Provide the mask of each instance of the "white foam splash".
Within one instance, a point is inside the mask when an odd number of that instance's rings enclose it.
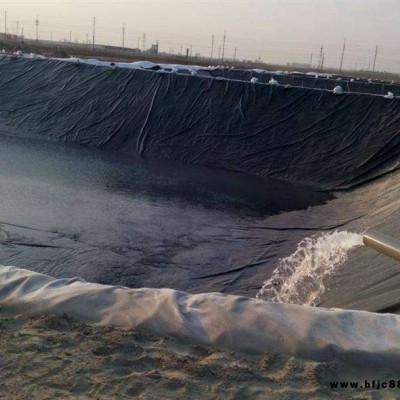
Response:
[[[270,279],[265,282],[257,295],[257,298],[270,301],[282,303],[289,303],[315,306],[318,298],[326,290],[323,281],[326,276],[331,274],[341,265],[346,261],[350,250],[363,244],[361,234],[344,231],[335,231],[318,235],[303,239],[298,245],[297,249],[293,254],[280,260],[279,265],[274,271]]]

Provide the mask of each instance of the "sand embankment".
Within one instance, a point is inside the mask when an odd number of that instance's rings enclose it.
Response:
[[[8,399],[134,399],[266,399],[363,399],[378,395],[382,398],[393,399],[397,389],[375,391],[363,389],[330,389],[330,382],[340,380],[387,379],[396,379],[384,374],[378,369],[371,371],[353,370],[337,362],[321,363],[287,357],[272,350],[258,355],[248,355],[209,347],[186,344],[171,338],[156,336],[144,332],[123,330],[110,327],[97,327],[74,321],[68,317],[38,316],[22,316],[7,318],[0,313],[0,399]]]

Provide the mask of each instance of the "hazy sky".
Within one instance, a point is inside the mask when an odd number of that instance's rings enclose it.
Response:
[[[211,36],[215,35],[214,57],[218,55],[225,29],[227,33],[225,56],[232,57],[237,47],[237,58],[253,59],[259,56],[265,61],[309,63],[312,52],[314,65],[318,64],[320,47],[324,45],[325,65],[338,66],[344,38],[348,39],[344,67],[368,68],[374,57],[375,46],[379,44],[377,69],[400,71],[400,0],[388,1],[348,0],[295,0],[289,1],[251,0],[221,1],[165,0],[132,1],[116,0],[24,0],[0,1],[1,28],[4,32],[4,10],[8,16],[8,31],[16,30],[16,20],[24,28],[25,36],[34,36],[34,18],[40,16],[40,38],[50,38],[51,31],[54,39],[70,38],[70,31],[73,40],[85,41],[87,33],[91,38],[92,16],[96,17],[97,43],[121,44],[122,24],[126,23],[126,45],[137,48],[138,39],[146,32],[146,46],[159,39],[161,50],[179,52],[192,44],[193,53],[211,54]]]

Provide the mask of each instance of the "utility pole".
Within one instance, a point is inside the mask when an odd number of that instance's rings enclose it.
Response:
[[[5,35],[7,35],[7,13],[5,10],[4,15],[5,31]]]
[[[325,54],[323,51],[321,65],[321,71],[324,67],[324,62]]]
[[[223,42],[222,51],[222,55],[221,59],[223,62],[224,58],[225,49],[226,39],[226,31],[224,31]]]
[[[72,31],[69,31],[69,42],[72,43]]]
[[[237,49],[235,46],[233,61],[235,62],[236,61]]]
[[[95,43],[96,27],[96,19],[97,18],[93,17],[93,27],[92,44],[92,49],[94,53],[95,47]]]
[[[138,36],[137,41],[137,49],[140,50],[140,36]]]
[[[146,41],[146,33],[143,33],[142,44],[142,50],[145,51]]]
[[[192,58],[192,46],[190,43],[190,58]]]
[[[125,49],[125,24],[123,24],[122,35],[122,50],[124,53]]]
[[[212,59],[213,58],[214,46],[215,39],[214,35],[212,35],[211,48],[211,54],[210,58]]]
[[[319,59],[319,63],[318,67],[321,68],[323,55],[323,45],[321,45]]]
[[[313,52],[312,54],[311,52],[310,59],[309,67],[312,68],[313,56]]]
[[[375,72],[376,63],[378,52],[378,46],[377,44],[375,51],[374,59],[373,63],[373,67],[372,72]]]
[[[345,53],[346,45],[346,37],[344,40],[342,52],[340,66],[340,73],[342,72],[343,62]]]
[[[35,20],[36,32],[36,40],[38,43],[39,39],[39,34],[38,30],[39,26],[39,20],[37,15]]]
[[[16,21],[16,35],[19,36],[19,21]]]

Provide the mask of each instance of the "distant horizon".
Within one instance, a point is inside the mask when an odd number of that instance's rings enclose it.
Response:
[[[245,60],[284,65],[288,63],[311,64],[316,68],[321,64],[321,45],[323,49],[324,67],[339,69],[345,39],[346,43],[342,69],[367,71],[372,69],[377,45],[376,70],[400,73],[400,34],[394,17],[400,14],[400,2],[390,1],[346,1],[342,0],[320,1],[311,0],[273,1],[226,1],[152,0],[144,2],[112,1],[44,0],[2,1],[0,12],[0,32],[4,32],[7,24],[7,33],[20,34],[22,29],[25,37],[36,38],[35,18],[39,21],[38,31],[40,39],[47,39],[86,42],[92,40],[93,17],[96,18],[96,43],[117,46],[122,46],[123,28],[125,24],[125,46],[132,48],[147,48],[159,41],[160,51],[175,54],[184,54],[187,48],[192,48],[192,55],[221,57],[224,48],[224,59]],[[214,47],[212,52],[212,37],[214,37]],[[224,46],[224,31],[226,36]]]

